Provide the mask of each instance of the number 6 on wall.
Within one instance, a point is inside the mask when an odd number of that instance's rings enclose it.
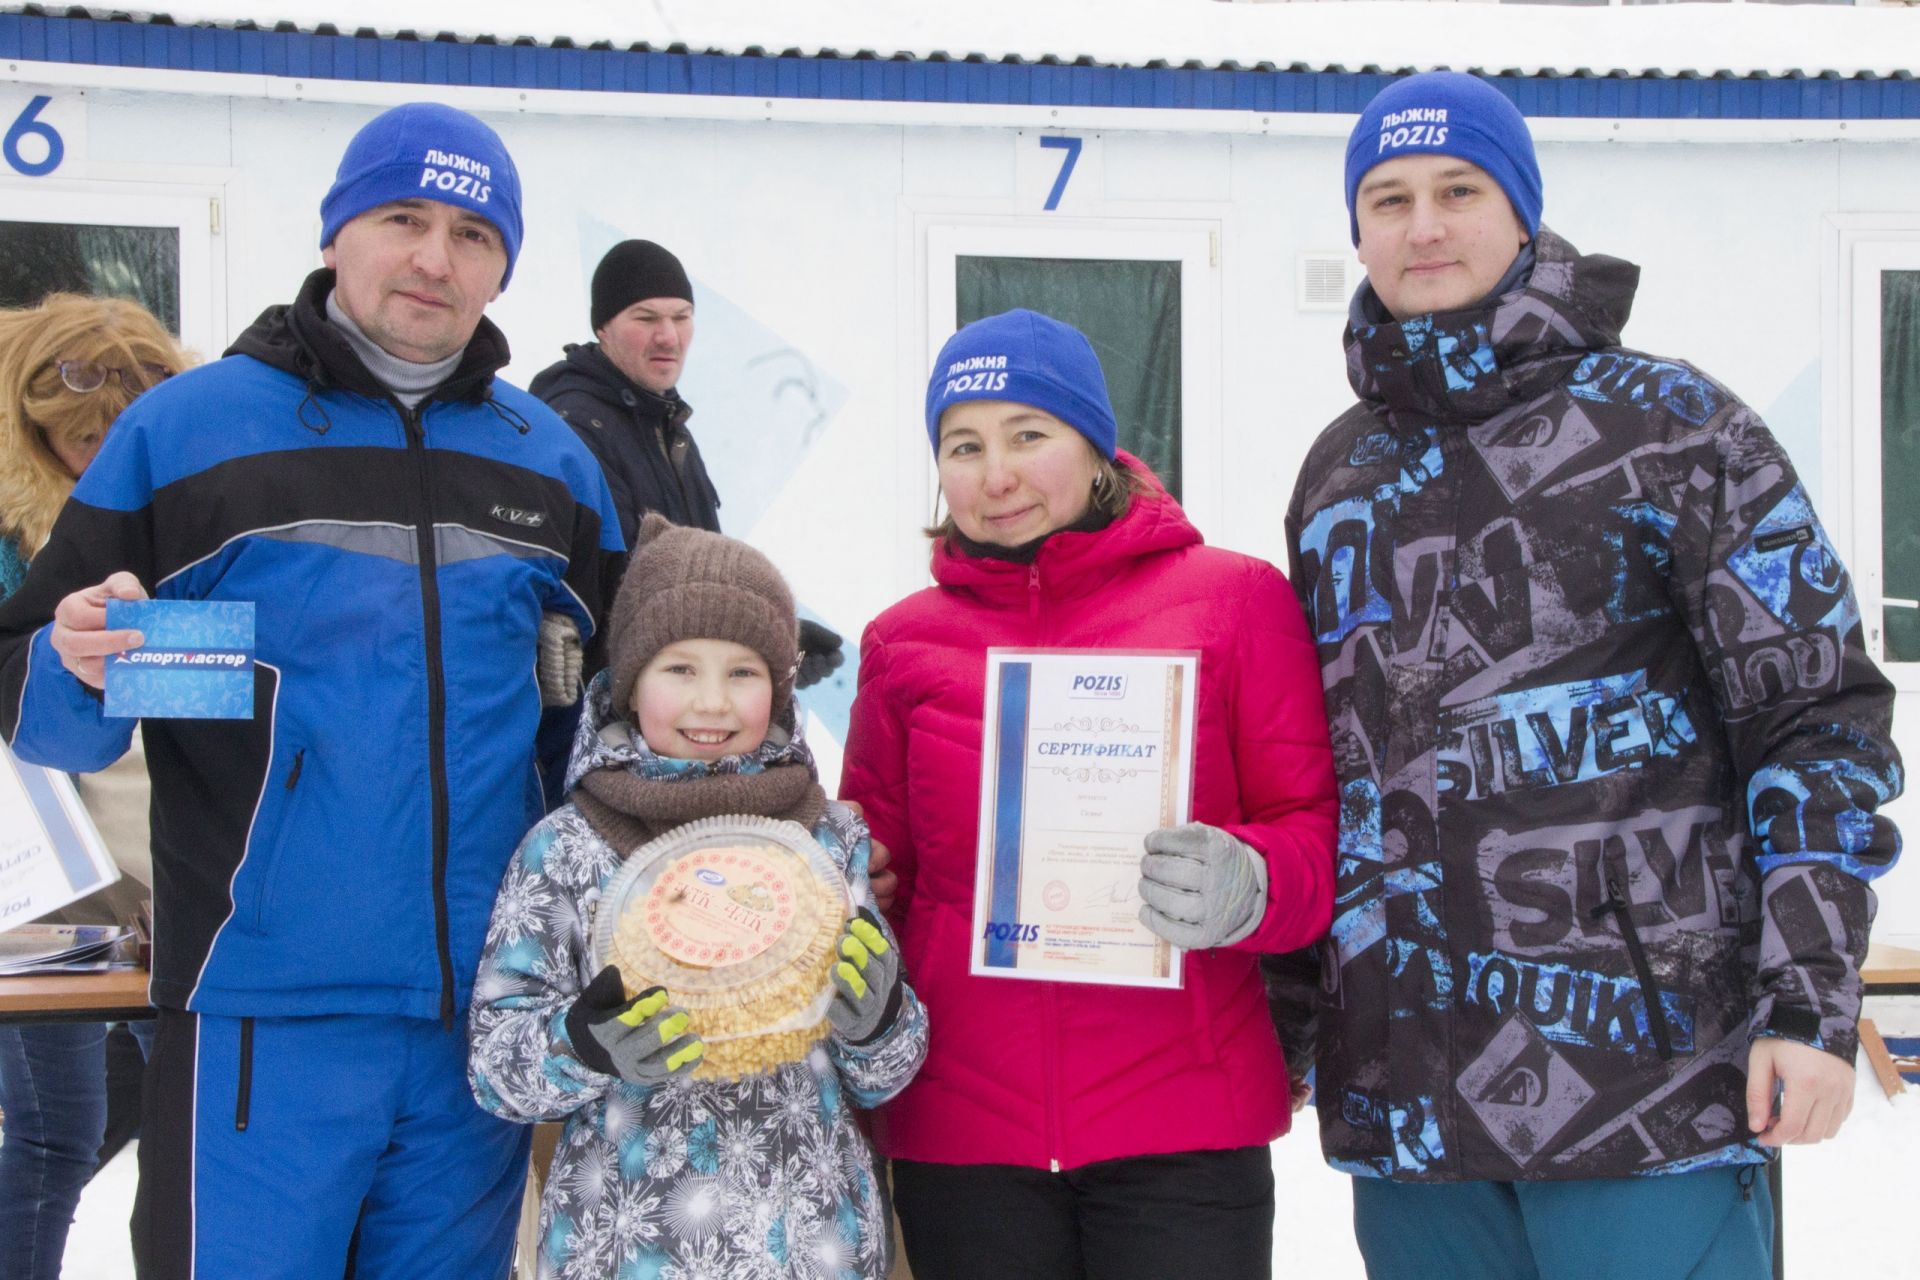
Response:
[[[1076,136],[1047,135],[1039,138],[1039,144],[1042,148],[1064,150],[1065,154],[1060,168],[1043,207],[1046,212],[1056,210],[1082,151],[1083,139]]]
[[[7,130],[0,144],[0,152],[11,167],[24,176],[35,177],[44,176],[57,168],[64,158],[65,146],[60,134],[51,126],[36,117],[52,100],[47,94],[33,97]],[[20,151],[20,141],[29,135],[39,138],[46,145],[47,155],[39,161],[28,161]]]

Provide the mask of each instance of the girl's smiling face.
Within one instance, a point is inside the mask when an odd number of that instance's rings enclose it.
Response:
[[[674,641],[654,655],[635,681],[631,708],[645,743],[659,756],[710,762],[754,751],[765,740],[770,723],[773,683],[766,661],[755,650],[731,641],[699,638]]]

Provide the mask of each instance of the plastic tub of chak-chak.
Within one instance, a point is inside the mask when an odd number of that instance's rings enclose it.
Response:
[[[641,846],[607,882],[595,911],[591,942],[595,972],[608,963],[617,966],[629,997],[657,985],[690,1014],[690,1029],[706,1043],[706,1054],[692,1073],[696,1078],[726,1079],[752,1075],[803,1059],[813,1044],[827,1034],[835,943],[851,910],[846,881],[826,850],[798,823],[761,817],[732,815],[702,819],[676,828]]]

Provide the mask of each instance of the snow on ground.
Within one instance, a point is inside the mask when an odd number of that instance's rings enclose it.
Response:
[[[1899,6],[1680,3],[1619,6],[1514,5],[1406,2],[1249,4],[1201,0],[838,0],[654,0],[649,4],[609,4],[601,0],[551,0],[538,6],[504,0],[180,0],[141,6],[184,22],[332,24],[344,34],[363,29],[550,40],[564,36],[583,46],[600,40],[736,52],[746,49],[931,54],[1091,58],[1135,67],[1151,61],[1329,66],[1505,71],[1681,72],[1895,74],[1920,61],[1920,14]]]
[[[1791,1149],[1785,1158],[1787,1276],[1920,1276],[1920,1247],[1913,1229],[1913,1170],[1920,1147],[1920,1087],[1912,1086],[1895,1103],[1887,1101],[1862,1059],[1853,1114],[1838,1140],[1815,1147]],[[1351,1236],[1351,1198],[1347,1179],[1321,1163],[1312,1116],[1303,1115],[1295,1133],[1274,1146],[1277,1206],[1274,1274],[1281,1279],[1363,1280],[1364,1272]],[[125,1229],[137,1179],[132,1144],[97,1176],[80,1205],[65,1264],[65,1280],[130,1280],[133,1274]],[[1920,1034],[1920,1000],[1874,1001],[1869,1012],[1889,1034]]]
[[[82,1198],[70,1233],[62,1271],[62,1280],[131,1280],[134,1274],[127,1226],[137,1184],[137,1141],[126,1145],[92,1180]]]

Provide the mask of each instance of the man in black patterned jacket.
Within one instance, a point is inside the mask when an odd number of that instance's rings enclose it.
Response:
[[[1323,1145],[1332,1164],[1355,1175],[1356,1230],[1372,1277],[1764,1276],[1772,1226],[1762,1180],[1770,1147],[1831,1137],[1850,1109],[1862,963],[1876,898],[1868,884],[1898,857],[1899,835],[1877,810],[1901,791],[1903,770],[1889,736],[1893,691],[1866,654],[1851,585],[1785,454],[1750,408],[1693,366],[1619,347],[1639,271],[1619,259],[1583,255],[1540,223],[1541,182],[1525,120],[1497,90],[1468,76],[1435,72],[1394,83],[1366,109],[1348,145],[1347,193],[1366,281],[1357,294],[1345,347],[1358,403],[1321,434],[1303,467],[1287,517],[1291,576],[1317,637],[1343,803],[1336,924],[1321,960],[1315,1056]],[[1296,1045],[1308,1037],[1288,1009],[1285,963],[1276,966],[1276,1018]]]

